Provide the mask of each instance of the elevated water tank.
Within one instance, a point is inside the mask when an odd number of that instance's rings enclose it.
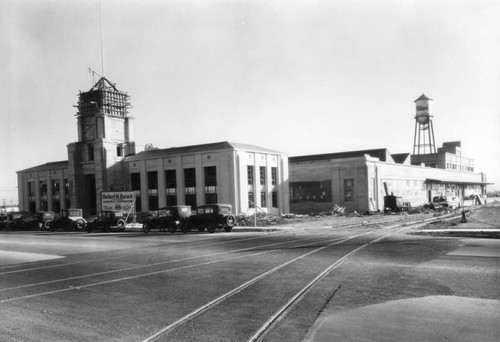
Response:
[[[420,125],[428,125],[431,117],[433,116],[432,113],[432,109],[431,105],[433,100],[429,98],[424,94],[423,94],[413,102],[417,103],[416,104],[416,113],[415,118]]]

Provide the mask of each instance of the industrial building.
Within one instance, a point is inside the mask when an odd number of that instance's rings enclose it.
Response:
[[[432,100],[423,94],[416,101],[414,149],[413,153],[391,154],[386,148],[293,157],[289,157],[290,199],[290,211],[297,213],[306,213],[332,210],[333,204],[345,207],[347,211],[370,212],[379,212],[385,209],[387,196],[396,196],[407,206],[419,206],[432,202],[434,197],[443,197],[458,206],[465,197],[486,195],[487,178],[484,173],[475,173],[473,159],[462,156],[460,141],[442,143],[443,147],[436,150],[432,120]]]
[[[481,195],[486,193],[486,174],[467,171],[455,170],[433,167],[427,167],[423,164],[419,165],[410,165],[410,154],[402,155],[391,155],[387,149],[375,149],[347,152],[293,157],[289,157],[290,199],[290,211],[297,213],[304,213],[328,211],[336,204],[345,208],[349,211],[357,211],[361,213],[379,211],[384,211],[384,197],[392,194],[399,197],[411,206],[418,206],[431,202],[434,197],[441,196],[460,204],[462,196]]]
[[[462,156],[460,141],[443,143],[443,147],[436,149],[432,121],[431,99],[423,95],[416,100],[414,153],[392,154],[385,148],[292,157],[270,149],[246,144],[222,142],[162,149],[147,146],[140,152],[133,138],[133,118],[129,115],[130,97],[103,76],[89,91],[79,93],[77,111],[78,141],[67,144],[68,160],[53,162],[18,171],[19,210],[34,212],[48,210],[57,211],[72,207],[83,208],[85,215],[95,214],[102,206],[101,193],[127,191],[135,193],[135,211],[147,211],[178,204],[194,206],[211,203],[227,203],[232,205],[234,212],[250,214],[257,210],[269,213],[304,213],[330,211],[336,204],[344,207],[349,211],[372,212],[384,210],[386,196],[392,194],[413,206],[429,203],[434,196],[445,196],[451,200],[486,193],[486,175],[475,172],[473,159]]]

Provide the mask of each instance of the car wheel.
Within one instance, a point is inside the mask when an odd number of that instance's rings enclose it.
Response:
[[[235,224],[235,217],[231,215],[225,218],[226,225],[230,227],[233,227]]]
[[[169,227],[169,232],[172,234],[174,234],[176,230],[176,226],[175,223],[172,223]]]
[[[182,233],[186,234],[190,229],[189,228],[188,223],[184,222],[180,222],[179,226],[182,232]]]
[[[44,224],[44,228],[47,230],[49,230],[53,232],[54,230],[54,226],[52,221],[46,221]]]
[[[85,227],[85,221],[81,219],[78,219],[76,222],[76,228],[79,230],[83,230]]]
[[[214,233],[216,229],[216,224],[214,223],[210,223],[212,224],[209,224],[208,228],[208,232],[210,233]]]
[[[126,224],[124,220],[123,219],[119,219],[117,222],[117,225],[119,229],[124,230],[125,228],[125,224]]]

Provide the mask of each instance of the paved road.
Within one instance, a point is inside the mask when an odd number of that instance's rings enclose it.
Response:
[[[457,307],[468,306],[461,298],[489,299],[494,308],[500,294],[497,257],[478,255],[474,251],[498,248],[494,243],[489,245],[483,240],[407,235],[407,227],[386,225],[378,226],[305,228],[274,232],[197,233],[184,235],[128,233],[107,234],[51,233],[0,233],[0,341],[286,341],[319,340],[322,330],[319,324],[329,317],[338,318],[338,341],[352,334],[344,316],[365,308],[372,310],[352,317],[364,317],[372,312],[386,312],[376,305],[394,305],[408,299],[423,298],[439,300],[453,297]],[[366,320],[349,326],[370,336],[371,323]]]

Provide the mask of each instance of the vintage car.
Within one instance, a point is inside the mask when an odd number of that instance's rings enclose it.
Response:
[[[83,217],[83,210],[76,208],[71,208],[69,209],[64,209],[59,212],[59,214],[55,214],[54,212],[48,211],[40,213],[40,223],[39,225],[41,230],[48,230],[52,231],[57,230],[62,230],[66,231],[75,230],[84,230],[87,225],[87,221]]]
[[[125,230],[126,223],[125,218],[121,216],[117,216],[114,211],[99,211],[95,217],[89,219],[86,228],[86,232],[90,233],[94,230],[100,229],[105,232],[109,232],[112,230]]]
[[[23,211],[15,212],[7,213],[4,218],[0,223],[0,228],[7,230],[34,230],[38,229],[39,217],[37,214],[35,214]]]
[[[54,229],[53,223],[56,218],[56,213],[52,211],[42,211],[37,213],[38,215],[38,226],[40,230],[48,230],[53,231]]]
[[[158,209],[157,211],[152,212],[150,216],[142,220],[143,228],[144,233],[148,233],[152,229],[159,229],[159,231],[167,231],[167,230],[171,233],[175,233],[176,229],[180,229],[183,233],[187,233],[188,227],[188,221],[191,214],[191,206],[185,205],[177,205]]]
[[[195,213],[190,216],[189,221],[188,230],[197,229],[200,231],[207,229],[209,233],[213,233],[217,229],[222,228],[229,233],[236,224],[236,219],[232,212],[232,206],[229,204],[205,204],[197,207]]]

